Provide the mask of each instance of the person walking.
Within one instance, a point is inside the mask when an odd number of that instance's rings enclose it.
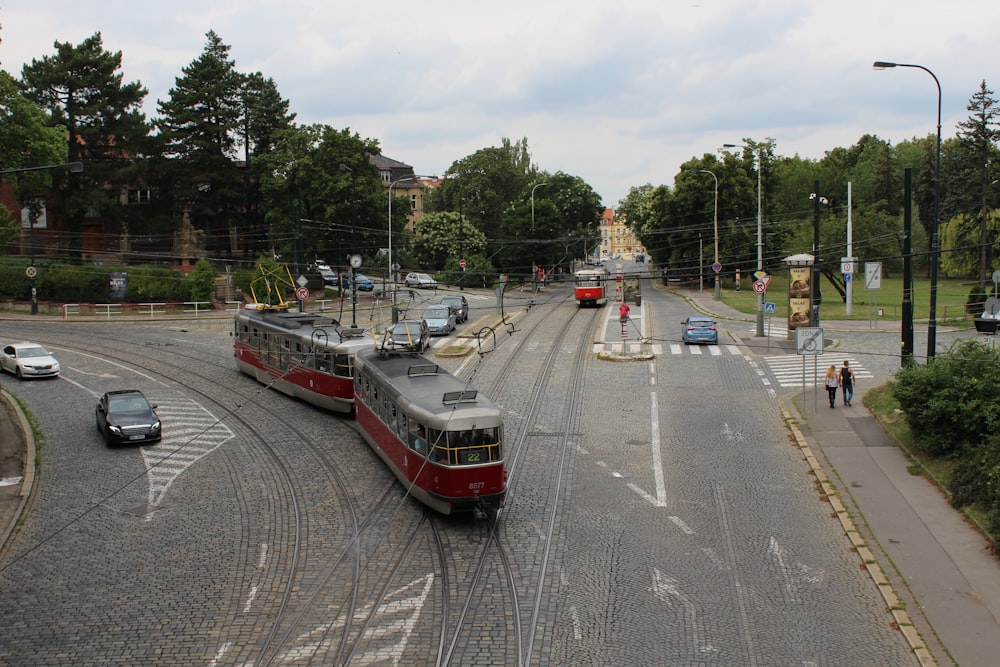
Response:
[[[842,389],[843,402],[845,406],[851,406],[851,402],[853,398],[854,376],[853,371],[849,366],[849,361],[845,360],[839,374],[840,385]]]
[[[619,311],[619,319],[623,326],[628,320],[630,313],[630,308],[628,304],[623,301],[620,306]]]
[[[834,365],[830,365],[826,372],[824,380],[824,384],[827,390],[829,398],[829,403],[831,408],[835,408],[836,394],[839,384],[839,380],[837,370]]]

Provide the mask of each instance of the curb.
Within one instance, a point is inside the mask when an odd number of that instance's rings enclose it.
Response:
[[[868,546],[843,502],[836,487],[826,474],[804,435],[798,427],[798,420],[786,406],[784,399],[780,399],[780,407],[783,419],[790,432],[795,445],[800,449],[809,467],[809,473],[815,477],[822,499],[830,503],[834,514],[841,524],[854,552],[859,556],[861,568],[866,570],[876,586],[894,619],[894,628],[901,631],[920,665],[938,665],[909,616],[887,577]]]
[[[14,513],[0,538],[0,551],[4,547],[15,529],[23,512],[34,486],[36,451],[36,445],[30,424],[21,407],[6,390],[0,387],[0,399],[10,407],[10,411],[17,417],[18,425],[24,435],[24,458],[22,464],[23,476],[18,494],[20,500]]]

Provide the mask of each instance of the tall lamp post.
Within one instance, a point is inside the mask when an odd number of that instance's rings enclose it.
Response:
[[[535,197],[535,190],[539,187],[545,186],[549,186],[550,184],[546,182],[542,182],[544,183],[539,183],[532,187],[531,192],[531,214],[532,230],[534,230],[535,224],[535,209],[534,205]]]
[[[33,238],[33,231],[35,223],[35,219],[29,219],[29,242],[30,264],[26,272],[29,279],[31,298],[31,314],[35,315],[38,311],[38,304],[36,284],[37,270],[34,266],[35,262]],[[11,174],[48,170],[53,171],[68,171],[72,173],[79,173],[83,171],[84,165],[80,161],[62,164],[50,165],[4,170],[0,170],[0,177]]]
[[[720,268],[719,255],[718,216],[718,179],[715,173],[709,170],[699,169],[698,172],[708,174],[712,176],[714,180],[715,203],[714,218],[714,259],[713,270],[715,274],[714,291],[714,300],[720,300],[721,296]]]
[[[392,314],[392,318],[393,322],[397,321],[398,317],[395,304],[395,283],[394,276],[395,268],[393,263],[392,244],[392,210],[393,190],[398,184],[408,182],[417,182],[422,178],[434,178],[432,177],[413,174],[402,177],[390,183],[388,190],[388,270],[389,288],[391,292]]]
[[[940,83],[935,74],[927,67],[917,64],[909,64],[881,61],[877,61],[873,63],[873,69],[880,70],[899,67],[913,68],[923,70],[933,78],[938,91],[937,108],[937,114],[936,161],[934,187],[934,208],[930,242],[931,258],[931,278],[927,354],[928,362],[935,357],[936,347],[936,318],[937,284],[939,257],[939,235],[940,200],[939,196],[940,184],[941,140],[941,117],[942,95]]]
[[[761,183],[762,161],[760,148],[733,144],[723,144],[723,148],[742,148],[750,150],[756,158],[757,180],[757,274],[763,274],[763,247],[762,224],[762,198]],[[761,337],[765,336],[764,327],[763,293],[758,291],[757,296],[756,329],[756,336]]]

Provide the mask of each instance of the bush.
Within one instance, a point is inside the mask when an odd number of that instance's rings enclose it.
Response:
[[[989,296],[985,288],[978,285],[976,285],[970,290],[966,305],[966,311],[969,316],[978,317],[984,312],[984,303]]]
[[[917,447],[935,455],[953,457],[969,448],[977,447],[999,429],[1000,417],[1000,353],[974,340],[957,342],[949,352],[922,366],[915,365],[900,370],[892,387],[893,395],[903,407]]]
[[[988,530],[993,534],[1000,534],[1000,436],[992,436],[980,446],[967,448],[962,454],[954,469],[950,489],[952,493],[951,503],[957,508],[961,509],[971,505],[977,505],[990,515]]]

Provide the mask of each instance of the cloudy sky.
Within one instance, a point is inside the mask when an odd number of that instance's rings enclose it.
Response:
[[[453,162],[482,148],[525,137],[540,169],[580,175],[612,207],[635,185],[672,183],[681,163],[730,143],[775,139],[777,154],[817,159],[833,147],[853,145],[866,132],[894,142],[935,132],[938,92],[932,77],[919,69],[872,70],[875,59],[924,65],[941,81],[943,137],[953,136],[980,81],[1000,91],[999,4],[988,0],[838,0],[822,2],[803,0],[509,0],[489,3],[472,0],[350,0],[100,0],[0,0],[0,66],[16,77],[30,60],[54,53],[53,41],[78,43],[99,30],[107,50],[123,52],[123,77],[148,87],[147,116],[154,117],[183,68],[202,54],[206,32],[213,29],[230,48],[238,70],[271,76],[301,123],[323,123],[378,140],[386,156],[411,164],[418,174],[442,175]]]

